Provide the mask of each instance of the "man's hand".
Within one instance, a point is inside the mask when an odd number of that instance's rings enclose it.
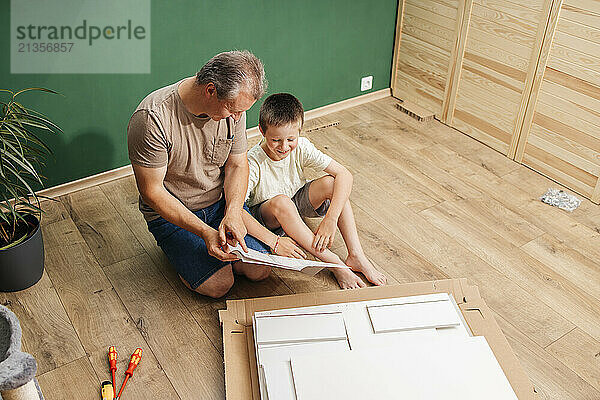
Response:
[[[202,235],[203,240],[204,240],[207,247],[208,253],[212,256],[222,261],[228,262],[232,262],[238,259],[238,257],[231,253],[226,253],[223,249],[219,235],[219,231],[209,228]]]
[[[242,219],[241,210],[239,212],[232,212],[226,213],[219,227],[218,234],[222,246],[226,244],[228,239],[232,240],[232,245],[239,243],[246,253],[248,250],[244,239],[247,233],[247,229]]]
[[[148,168],[133,164],[133,168],[135,175],[137,185],[140,193],[145,202],[162,216],[166,220],[188,231],[196,234],[204,240],[209,254],[217,259],[228,262],[238,260],[235,255],[224,252],[221,246],[219,232],[209,226],[196,216],[169,192],[165,188],[163,183],[167,168],[166,166],[158,168]]]
[[[318,227],[316,231],[315,236],[313,240],[312,247],[319,252],[321,252],[332,245],[334,240],[334,237],[336,230],[337,221],[331,218],[326,215],[321,222]]]
[[[293,239],[286,237],[279,237],[277,240],[273,250],[277,255],[302,259],[306,259],[306,255]]]

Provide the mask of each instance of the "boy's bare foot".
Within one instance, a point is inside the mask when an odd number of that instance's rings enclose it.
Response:
[[[377,270],[365,255],[359,256],[351,256],[349,255],[344,263],[348,266],[354,271],[360,272],[365,275],[368,281],[374,284],[379,286],[387,284],[387,279],[384,274]]]
[[[357,288],[366,287],[366,284],[362,280],[362,279],[355,274],[350,270],[346,268],[330,268],[336,278],[339,284],[342,289],[352,289]]]

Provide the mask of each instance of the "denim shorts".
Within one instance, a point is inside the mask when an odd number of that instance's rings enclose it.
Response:
[[[158,245],[163,251],[180,276],[189,284],[191,288],[195,289],[221,268],[229,263],[220,260],[208,254],[206,244],[202,238],[159,217],[147,222],[148,228],[155,238]],[[225,205],[226,200],[222,199],[212,205],[194,212],[195,215],[212,228],[218,229],[219,225],[224,217]],[[248,247],[264,253],[270,253],[268,246],[252,236],[248,235],[244,239]]]

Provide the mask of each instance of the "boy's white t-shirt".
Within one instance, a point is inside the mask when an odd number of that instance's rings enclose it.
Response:
[[[328,167],[333,159],[320,151],[306,137],[299,137],[297,147],[284,159],[274,162],[265,152],[261,146],[265,139],[248,151],[249,170],[249,177],[248,190],[246,198],[249,207],[259,204],[276,196],[282,194],[291,198],[301,188],[306,184],[304,169],[309,168],[323,170]]]

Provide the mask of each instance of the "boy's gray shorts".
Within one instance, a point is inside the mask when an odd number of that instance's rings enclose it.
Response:
[[[309,188],[312,182],[310,181],[297,191],[291,199],[295,205],[300,215],[299,216],[313,218],[326,216],[325,215],[330,205],[330,200],[326,199],[316,210],[311,204],[309,198]],[[261,206],[268,200],[248,208],[252,216],[264,226],[266,226],[260,211]]]

